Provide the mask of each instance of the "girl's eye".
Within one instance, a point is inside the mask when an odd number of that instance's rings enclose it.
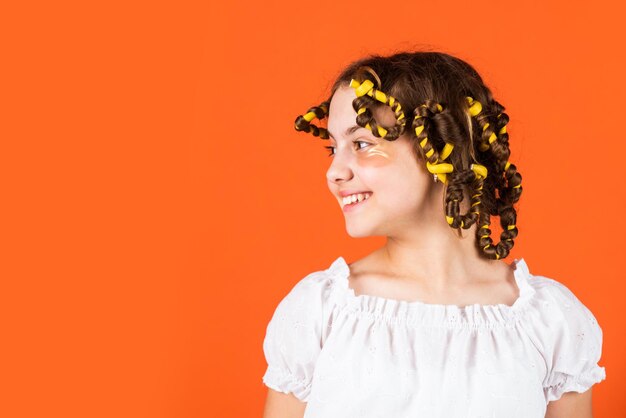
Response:
[[[353,142],[358,144],[359,143],[366,144],[367,146],[371,145],[367,142],[363,141],[355,141]],[[362,148],[358,148],[361,149],[362,149]],[[362,147],[364,148],[366,147]]]
[[[334,155],[335,153],[334,151],[335,147],[331,146],[326,146],[324,148],[329,149],[327,150],[331,151],[328,155],[329,157]],[[359,141],[357,140],[352,142],[358,144],[362,144],[371,145],[367,142],[363,141]],[[362,149],[366,147],[361,147],[358,149]]]

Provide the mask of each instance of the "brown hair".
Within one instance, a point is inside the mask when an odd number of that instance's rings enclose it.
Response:
[[[337,89],[353,80],[371,80],[380,92],[384,92],[400,102],[406,118],[406,123],[385,127],[383,139],[393,141],[406,132],[415,141],[416,158],[436,164],[445,143],[455,146],[446,161],[454,166],[453,173],[448,173],[445,192],[445,212],[451,227],[467,229],[477,222],[476,242],[481,254],[490,259],[500,259],[508,255],[518,234],[514,205],[522,194],[521,177],[515,165],[509,162],[509,137],[505,127],[509,120],[503,106],[494,99],[491,92],[475,69],[463,60],[442,52],[403,52],[388,56],[372,55],[349,64],[340,74],[332,86],[330,99]],[[353,100],[354,111],[367,107],[356,117],[357,125],[364,127],[368,125],[375,136],[382,137],[370,108],[386,105],[366,94]],[[490,216],[499,216],[502,228],[501,241],[493,246],[490,228]],[[471,207],[467,214],[460,214],[459,205],[465,189],[471,197]],[[478,177],[471,168],[472,163],[483,165],[489,171],[486,178]],[[470,115],[471,98],[481,104],[483,109],[474,116]],[[414,131],[420,125],[424,126],[419,135]]]

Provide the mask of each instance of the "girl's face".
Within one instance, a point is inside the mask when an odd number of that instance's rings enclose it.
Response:
[[[328,122],[332,160],[326,174],[329,189],[336,198],[344,214],[348,234],[353,237],[376,236],[393,236],[402,235],[414,229],[426,231],[435,218],[441,218],[445,222],[442,212],[442,198],[443,186],[441,182],[434,183],[432,174],[427,171],[425,164],[417,159],[414,144],[406,133],[393,142],[375,137],[370,130],[356,125],[356,114],[351,103],[356,97],[354,89],[346,85],[338,89],[332,98],[329,109]],[[377,121],[385,127],[393,126],[395,122],[394,114],[389,107],[384,106],[373,113]],[[343,201],[343,195],[364,192],[372,193],[368,199],[355,205],[346,205]]]

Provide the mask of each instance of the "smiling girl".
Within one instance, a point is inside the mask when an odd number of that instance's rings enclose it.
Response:
[[[348,234],[353,237],[386,236],[385,245],[348,264],[343,257],[301,279],[278,305],[268,325],[263,347],[268,366],[262,380],[268,387],[264,418],[293,417],[322,418],[426,417],[591,418],[591,386],[605,379],[605,368],[598,365],[602,349],[602,331],[590,310],[564,285],[553,279],[531,273],[524,259],[505,262],[518,234],[515,205],[522,194],[521,175],[509,158],[508,117],[472,66],[454,56],[436,52],[416,52],[364,58],[349,65],[334,82],[329,100],[296,118],[296,129],[325,139],[332,161],[326,173],[328,188],[342,210]],[[489,224],[497,216],[503,231],[495,243]],[[327,118],[327,129],[313,122]]]

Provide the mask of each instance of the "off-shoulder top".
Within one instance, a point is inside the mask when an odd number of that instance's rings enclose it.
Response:
[[[544,418],[548,403],[569,391],[583,392],[606,377],[605,368],[598,365],[602,349],[602,331],[592,312],[564,285],[551,278],[531,274],[523,258],[513,262],[515,281],[519,289],[519,298],[510,306],[505,304],[456,306],[403,301],[368,295],[356,295],[349,285],[350,268],[343,257],[339,257],[326,269],[313,272],[302,278],[278,304],[266,330],[263,349],[268,366],[262,380],[266,386],[284,393],[290,393],[307,403],[304,418],[500,417]]]

